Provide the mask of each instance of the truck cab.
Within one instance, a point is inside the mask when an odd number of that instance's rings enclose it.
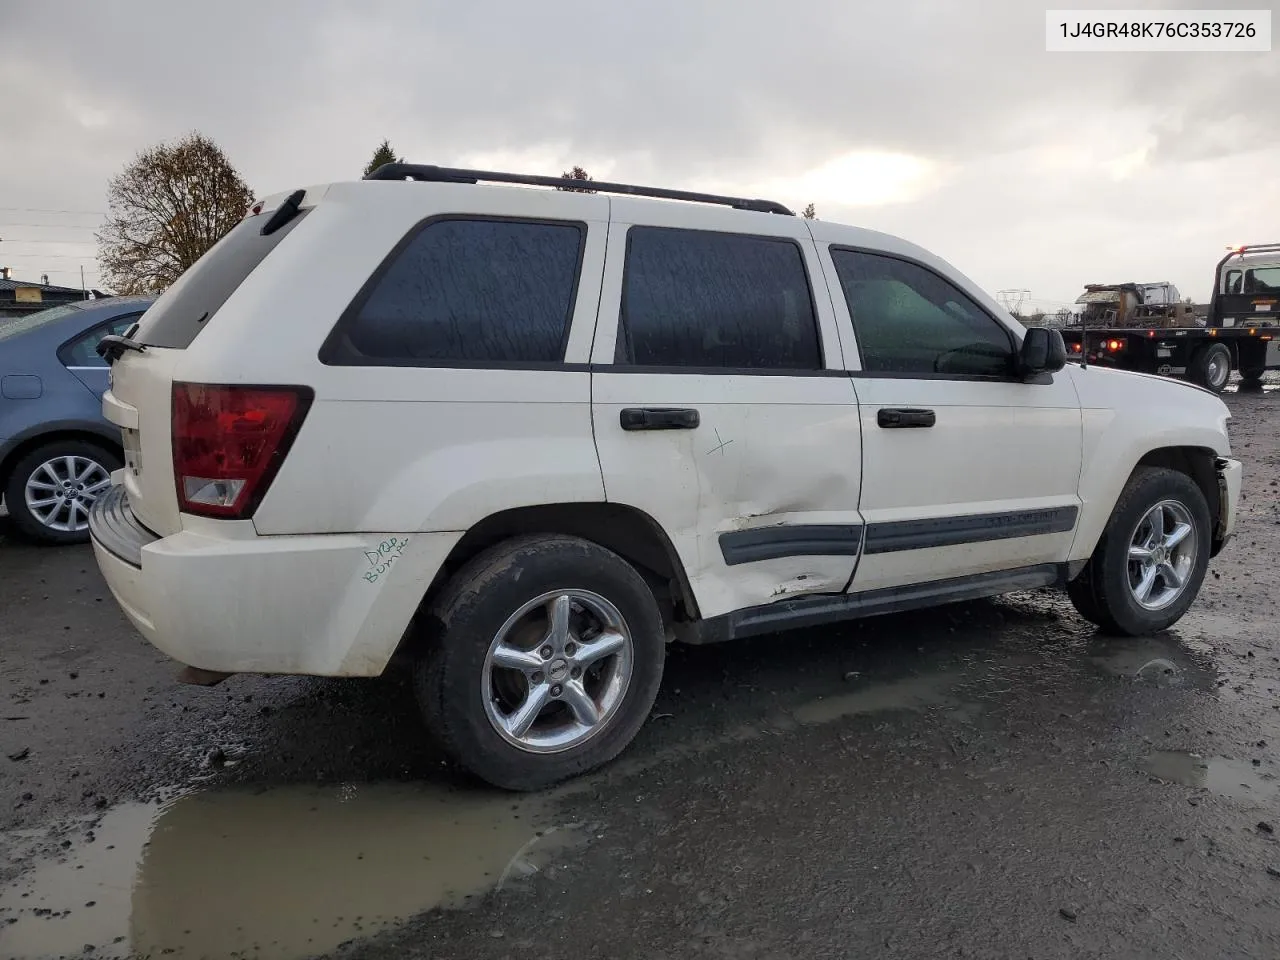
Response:
[[[1235,247],[1218,263],[1213,297],[1210,308],[1209,325],[1216,327],[1251,326],[1275,326],[1280,309],[1280,243],[1272,244],[1244,245]]]

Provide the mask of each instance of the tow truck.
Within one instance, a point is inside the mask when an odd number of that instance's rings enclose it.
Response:
[[[1061,331],[1071,359],[1086,364],[1092,363],[1153,374],[1184,378],[1217,394],[1225,388],[1233,371],[1238,371],[1243,385],[1256,385],[1265,371],[1280,368],[1280,249],[1280,243],[1234,245],[1215,267],[1213,292],[1203,326],[1195,322],[1187,305],[1178,301],[1172,284],[1090,284],[1078,301],[1082,306],[1080,323]]]

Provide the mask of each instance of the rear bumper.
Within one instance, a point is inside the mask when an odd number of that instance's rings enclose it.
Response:
[[[208,671],[376,677],[394,653],[426,589],[461,533],[353,534],[259,537],[240,525],[227,525],[225,537],[215,524],[211,530],[188,530],[160,539],[134,519],[123,488],[117,485],[95,503],[90,515],[91,539],[97,562],[111,591],[124,613],[151,644],[181,663]]]

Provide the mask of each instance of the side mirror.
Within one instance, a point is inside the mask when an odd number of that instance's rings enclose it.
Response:
[[[1026,377],[1059,371],[1064,368],[1067,358],[1066,348],[1061,333],[1056,328],[1032,327],[1027,330],[1018,355],[1019,374]]]

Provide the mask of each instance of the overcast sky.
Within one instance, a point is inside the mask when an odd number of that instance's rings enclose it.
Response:
[[[694,0],[499,2],[226,0],[198,5],[162,0],[0,0],[0,260],[21,276],[77,284],[81,261],[96,278],[92,229],[105,205],[105,182],[144,147],[197,128],[218,141],[259,196],[310,183],[356,177],[383,136],[409,160],[554,174],[577,162],[598,178],[761,194],[799,208],[812,200],[820,217],[893,232],[933,249],[991,292],[1018,287],[1045,301],[1073,301],[1085,283],[1170,280],[1199,301],[1208,297],[1213,265],[1228,243],[1280,240],[1280,53],[1049,54],[1044,51],[1044,5],[1018,0],[810,0]],[[1158,6],[1134,0],[1091,8]],[[1195,8],[1234,6],[1197,0]]]

